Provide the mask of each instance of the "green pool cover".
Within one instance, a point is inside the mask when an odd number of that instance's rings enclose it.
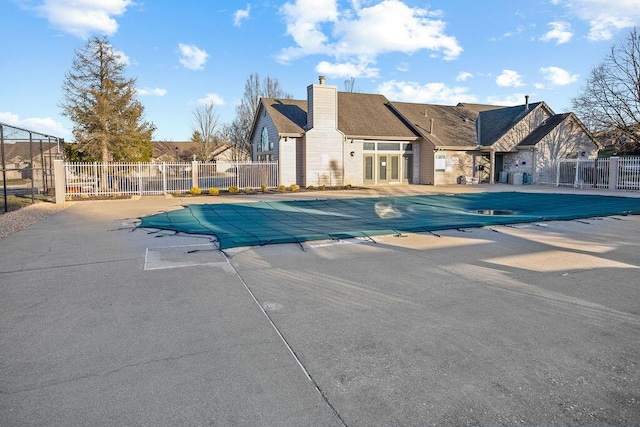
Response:
[[[180,210],[156,214],[142,218],[141,227],[195,234],[215,235],[219,242],[220,249],[281,243],[298,243],[312,240],[337,239],[409,232],[419,232],[554,220],[565,220],[615,215],[640,214],[640,198],[588,195],[509,192],[491,192],[487,193],[332,199],[189,205]]]

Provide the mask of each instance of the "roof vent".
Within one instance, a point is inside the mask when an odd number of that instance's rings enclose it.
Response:
[[[529,109],[529,95],[525,95],[525,111],[528,111]]]
[[[325,83],[325,76],[321,76],[323,75],[319,76],[319,83],[320,85],[324,85]]]

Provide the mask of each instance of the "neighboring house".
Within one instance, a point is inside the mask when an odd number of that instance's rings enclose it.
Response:
[[[153,151],[152,160],[159,163],[164,162],[169,163],[190,161],[194,159],[194,154],[198,153],[202,154],[203,145],[197,142],[154,141],[152,143]],[[232,146],[230,143],[222,143],[212,144],[210,149],[206,156],[208,161],[227,162],[250,161],[251,157],[249,153]]]
[[[556,114],[543,102],[529,104],[527,97],[523,106],[507,107],[461,103],[455,106],[392,102],[382,95],[342,92],[337,92],[337,86],[326,85],[322,76],[319,83],[307,87],[307,100],[262,98],[252,126],[251,141],[254,160],[279,160],[280,182],[284,184],[314,185],[380,185],[406,183],[439,185],[456,183],[469,176],[484,182],[496,182],[500,177],[500,172],[528,172],[534,180],[554,159],[569,157],[594,157],[599,147],[588,131],[573,113]]]
[[[8,179],[29,179],[34,178],[34,182],[39,186],[43,180],[43,171],[48,171],[52,169],[53,161],[62,155],[62,147],[57,143],[41,142],[18,141],[4,144],[5,172]],[[45,175],[50,172],[44,172]]]

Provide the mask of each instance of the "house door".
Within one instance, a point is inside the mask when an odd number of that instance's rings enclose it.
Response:
[[[405,154],[403,157],[403,183],[410,183],[412,182],[413,170],[413,155],[411,154]]]
[[[374,172],[374,154],[364,154],[364,184],[374,184],[375,179]]]
[[[398,155],[380,154],[382,155],[378,155],[378,183],[383,184],[393,182],[400,182],[400,156]]]
[[[495,154],[495,167],[493,172],[494,176],[494,182],[498,183],[500,174],[503,170],[504,164],[504,155],[502,154]]]

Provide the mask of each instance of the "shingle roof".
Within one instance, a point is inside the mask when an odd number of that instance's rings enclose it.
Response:
[[[517,123],[527,114],[539,106],[542,102],[528,104],[529,108],[525,110],[525,105],[521,105],[510,107],[505,107],[493,110],[482,111],[479,113],[480,127],[480,139],[479,144],[485,146],[489,146],[494,143],[503,135]]]
[[[554,129],[568,117],[572,114],[570,113],[564,113],[562,114],[557,114],[551,117],[544,122],[523,139],[517,146],[535,146],[539,142]]]
[[[461,107],[466,109],[476,114],[476,115],[484,111],[499,109],[503,108],[507,108],[506,106],[502,106],[483,104],[463,103],[459,103],[458,102],[457,107]]]
[[[395,111],[390,107],[388,99],[382,95],[345,92],[338,92],[338,129],[348,136],[366,136],[372,138],[378,137],[417,138],[417,134],[399,118]]]
[[[458,106],[453,106],[435,105],[411,103],[393,102],[391,104],[407,122],[413,126],[422,136],[436,146],[467,146],[476,145],[476,114],[469,110]],[[431,121],[433,118],[433,130],[431,127]]]
[[[338,92],[338,129],[348,136],[363,136],[371,138],[382,137],[416,138],[417,136],[409,127],[405,125],[388,105],[388,100],[382,95],[344,92]],[[262,103],[280,134],[300,134],[304,132],[307,120],[307,101],[303,100],[263,98]]]
[[[6,159],[11,159],[17,157],[19,157],[24,160],[29,159],[32,153],[34,157],[40,156],[41,150],[40,151],[41,143],[33,141],[32,149],[29,141],[19,141],[17,142],[5,142],[4,147]],[[46,152],[49,150],[58,146],[57,143],[42,142],[42,152]],[[60,150],[62,153],[62,143],[60,146]],[[53,152],[55,155],[55,150]]]
[[[338,129],[349,137],[386,138],[415,138],[421,136],[435,146],[450,147],[468,147],[477,144],[476,122],[480,120],[481,133],[479,144],[486,146],[490,146],[529,113],[541,105],[551,111],[543,102],[529,104],[529,109],[525,109],[525,105],[506,107],[491,105],[462,103],[452,106],[397,102],[389,102],[384,95],[346,92],[338,92]],[[261,102],[273,121],[279,134],[304,134],[307,120],[307,100],[263,98]],[[537,132],[544,132],[546,128],[538,129],[521,143],[536,144],[532,138],[543,138]],[[554,124],[554,120],[547,120],[547,125]],[[430,131],[433,118],[433,132]]]
[[[262,98],[262,104],[273,121],[279,133],[284,134],[302,134],[307,121],[307,100],[302,100],[286,99]]]

